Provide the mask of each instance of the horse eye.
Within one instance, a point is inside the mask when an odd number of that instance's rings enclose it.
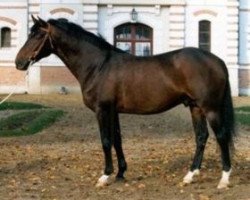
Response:
[[[44,34],[39,32],[39,34],[38,32],[35,36],[35,38],[39,39],[43,37],[44,35]]]
[[[28,37],[30,38],[34,36],[36,34],[33,32],[31,32]]]

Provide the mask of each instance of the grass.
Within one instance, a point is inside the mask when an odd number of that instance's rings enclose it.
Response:
[[[241,124],[242,125],[250,126],[250,114],[238,113],[236,113],[236,119],[237,123]]]
[[[38,104],[31,103],[17,102],[4,102],[4,103],[0,105],[0,111],[3,110],[20,110],[33,109],[37,109],[46,108],[45,106]]]
[[[46,110],[42,109],[44,110],[38,110],[26,112],[22,112],[17,114],[11,115],[10,117],[0,120],[0,135],[1,137],[12,136],[18,136],[31,135],[36,133],[40,131],[54,123],[57,119],[63,115],[63,111],[61,110]]]
[[[241,107],[236,107],[235,110],[237,112],[249,112],[250,115],[250,106],[243,106]]]
[[[16,114],[9,116],[11,117],[5,118],[0,120],[0,137],[13,136],[18,136],[31,135],[37,133],[53,124],[53,123],[63,115],[63,110],[43,109],[41,108],[46,108],[45,106],[38,104],[31,103],[13,102],[6,102],[0,105],[0,110],[18,110],[37,109],[31,111],[23,112]],[[236,122],[241,125],[250,126],[250,106],[239,107],[235,108]]]
[[[63,115],[63,111],[59,110],[45,109],[42,108],[49,108],[42,105],[33,103],[15,102],[4,102],[4,103],[0,105],[0,111],[7,110],[33,110],[31,111],[27,111],[12,115],[6,118],[0,120],[0,137],[9,136],[21,136],[34,134],[40,131],[54,123],[57,119]]]
[[[250,126],[250,106],[242,106],[244,107],[239,107],[235,108],[235,110],[236,122],[241,125],[243,125]]]

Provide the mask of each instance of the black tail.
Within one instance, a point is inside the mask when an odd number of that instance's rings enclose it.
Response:
[[[225,136],[231,144],[233,147],[233,137],[234,137],[236,133],[235,130],[235,121],[233,104],[232,100],[231,91],[229,80],[227,77],[226,87],[225,85],[225,87],[224,96],[222,104],[221,111],[222,125],[224,129]]]

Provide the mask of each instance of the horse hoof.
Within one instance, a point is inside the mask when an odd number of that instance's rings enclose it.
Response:
[[[228,189],[229,182],[224,182],[222,181],[218,184],[217,189]]]
[[[185,185],[192,183],[193,179],[189,177],[184,177],[183,182],[184,186]]]
[[[116,182],[125,182],[126,180],[123,176],[121,177],[122,176],[117,176],[116,178]]]
[[[183,183],[185,184],[189,184],[193,182],[193,177],[199,175],[200,173],[201,172],[197,169],[193,171],[189,171],[185,177],[183,179]]]
[[[98,188],[104,187],[110,185],[111,182],[110,177],[111,176],[103,175],[99,178],[99,179],[96,185],[97,189]]]

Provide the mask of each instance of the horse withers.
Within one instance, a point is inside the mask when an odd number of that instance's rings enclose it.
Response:
[[[118,160],[118,168],[117,179],[124,179],[124,173],[127,167],[122,147],[119,119],[119,113],[140,114],[154,114],[168,110],[180,104],[184,104],[190,108],[196,139],[196,149],[193,161],[189,171],[182,181],[186,183],[192,183],[194,175],[198,175],[200,170],[205,147],[208,136],[207,120],[213,130],[221,150],[222,168],[222,177],[217,188],[224,188],[228,187],[231,168],[229,144],[232,143],[232,138],[234,131],[234,115],[227,67],[223,61],[211,53],[195,48],[185,48],[158,55],[145,57],[138,57],[127,53],[111,45],[101,38],[85,30],[81,27],[64,19],[51,19],[46,21],[32,17],[34,22],[27,40],[16,56],[16,67],[20,70],[27,70],[28,66],[53,53],[57,55],[65,64],[78,81],[80,85],[85,105],[95,113],[99,126],[105,161],[104,173],[98,181],[97,186],[107,185],[113,172],[113,166],[111,150],[114,146]]]

